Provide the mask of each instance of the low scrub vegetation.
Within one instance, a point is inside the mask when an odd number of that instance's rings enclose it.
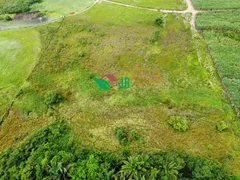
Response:
[[[125,158],[121,156],[117,156],[110,153],[95,151],[76,145],[76,143],[71,137],[71,132],[68,124],[64,121],[56,121],[53,124],[46,128],[41,129],[16,148],[7,149],[0,153],[0,176],[2,180],[17,179],[37,180],[48,179],[97,179],[102,180],[119,179],[147,179],[151,180],[182,179],[229,179],[233,180],[237,178],[232,175],[228,175],[223,168],[222,165],[217,162],[201,158],[188,155],[184,153],[168,152],[160,152],[144,154],[131,155]]]
[[[188,130],[189,126],[188,125],[188,121],[186,117],[180,116],[171,116],[168,121],[168,124],[172,126],[175,130],[182,131],[184,132]]]
[[[56,91],[49,91],[45,94],[44,99],[45,104],[49,106],[60,103],[62,100],[63,102],[63,98],[61,94]]]
[[[216,126],[217,130],[221,132],[222,131],[228,128],[228,126],[225,121],[219,121]]]
[[[134,129],[130,131],[122,127],[116,127],[114,130],[114,134],[117,139],[118,139],[120,144],[125,146],[130,144],[130,143],[134,141],[138,141],[141,137],[141,135]]]

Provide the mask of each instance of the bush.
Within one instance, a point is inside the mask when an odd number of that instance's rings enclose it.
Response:
[[[153,43],[157,41],[158,41],[160,34],[160,30],[159,32],[158,30],[154,32],[153,36],[152,36],[150,41]]]
[[[43,17],[47,15],[46,13],[41,12],[37,14],[36,17],[37,18]]]
[[[114,134],[115,136],[119,141],[121,145],[127,145],[128,141],[129,143],[128,138],[128,132],[124,129],[121,127],[116,127],[114,131]]]
[[[216,129],[221,132],[222,131],[223,131],[228,128],[228,126],[225,121],[219,121],[216,126]]]
[[[134,141],[138,141],[141,137],[139,133],[135,130],[131,130],[130,132],[125,129],[121,127],[116,127],[114,131],[114,133],[115,137],[119,140],[120,144],[125,146],[129,144]]]
[[[49,91],[45,94],[44,98],[44,102],[48,105],[52,105],[62,102],[63,98],[57,91]]]
[[[7,14],[4,18],[5,21],[11,21],[13,19],[8,15]]]
[[[80,56],[78,57],[84,57],[85,55],[86,54],[82,51],[80,51],[78,55]]]
[[[136,130],[132,130],[131,132],[130,130],[130,140],[133,141],[138,141],[139,140],[141,136],[140,135]]]
[[[157,18],[155,21],[155,25],[159,26],[163,26],[163,22],[164,24],[163,19],[164,18]]]
[[[188,119],[187,121],[186,117],[178,116],[171,116],[168,121],[168,124],[172,126],[175,130],[182,131],[184,132],[188,130]]]

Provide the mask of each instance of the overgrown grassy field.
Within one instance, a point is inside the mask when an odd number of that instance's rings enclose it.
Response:
[[[130,130],[137,130],[141,135],[141,140],[129,146],[135,153],[173,149],[221,161],[230,172],[239,173],[240,162],[239,149],[236,139],[240,135],[236,129],[239,125],[237,118],[226,97],[217,76],[203,40],[197,33],[192,39],[192,33],[189,26],[182,17],[169,14],[165,17],[163,13],[128,8],[105,3],[100,3],[81,15],[66,18],[61,22],[56,23],[38,28],[41,36],[41,41],[43,48],[47,48],[23,89],[23,94],[16,99],[9,117],[5,121],[0,132],[0,136],[2,143],[1,148],[12,146],[22,141],[26,136],[37,128],[48,124],[50,119],[66,119],[70,123],[76,137],[83,145],[94,149],[119,153],[118,152],[122,147],[114,136],[114,128],[120,126]],[[131,88],[127,89],[114,88],[108,91],[102,91],[90,77],[95,76],[99,77],[110,73],[115,74],[117,78],[128,76],[131,80]],[[183,116],[187,118],[190,129],[186,132],[178,132],[168,125],[169,116]],[[45,94],[53,90],[57,91],[64,97],[64,101],[51,107],[46,105],[44,99]],[[219,132],[215,129],[218,121],[225,121],[229,127],[226,131]],[[156,19],[164,16],[166,24],[162,27],[154,24]],[[48,43],[51,37],[52,41]]]
[[[236,8],[240,8],[240,1],[238,0],[192,0],[195,7],[195,8],[200,9],[223,9]]]
[[[216,62],[216,65],[219,71],[220,75],[229,91],[234,102],[240,111],[240,95],[239,97],[240,91],[240,60],[239,62],[240,53],[239,49],[240,43],[240,38],[239,33],[227,32],[211,32],[207,31],[203,33],[206,38],[212,55]]]
[[[229,10],[227,11],[217,11],[201,12],[197,14],[196,23],[197,30],[198,29],[210,29],[229,30],[233,30],[240,31],[240,20],[239,22],[240,16],[240,10]]]
[[[167,9],[171,9],[182,10],[187,8],[187,7],[183,0],[167,0],[169,1],[161,0],[111,0],[113,1],[122,3],[127,4],[138,6],[152,8]]]
[[[29,75],[33,68],[38,58],[38,55],[40,51],[40,38],[38,32],[32,29],[26,29],[28,30],[8,31],[4,31],[0,32],[0,80],[0,118],[6,109],[6,105],[9,105],[18,91],[20,87]]]

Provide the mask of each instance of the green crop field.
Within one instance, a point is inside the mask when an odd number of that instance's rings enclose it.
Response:
[[[33,68],[38,57],[38,54],[40,50],[40,45],[38,32],[32,29],[27,30],[9,31],[5,31],[0,33],[0,70],[1,68],[0,77],[0,93],[1,91],[0,100],[1,98],[0,105],[0,115],[2,115],[6,109],[6,105],[10,105],[11,102],[18,91],[20,87],[28,76]]]
[[[182,10],[187,8],[186,5],[183,0],[167,0],[169,1],[161,0],[111,0],[113,1],[122,3],[132,5],[138,6],[151,8],[168,9],[173,9]]]
[[[233,100],[240,112],[240,95],[239,97],[240,89],[239,83],[240,81],[240,60],[239,62],[240,53],[239,49],[240,43],[240,38],[239,33],[225,32],[218,33],[210,32],[205,32],[204,35],[207,39],[210,50],[211,53],[216,62],[216,65],[219,71],[221,77],[224,81],[225,85],[228,89],[229,90]]]
[[[236,8],[240,8],[240,1],[238,0],[193,0],[193,2],[194,6],[198,9],[225,9]]]
[[[196,27],[199,29],[210,29],[229,30],[235,30],[239,31],[240,29],[240,20],[239,22],[240,16],[240,10],[230,10],[226,11],[217,11],[201,12],[197,14],[196,23]]]

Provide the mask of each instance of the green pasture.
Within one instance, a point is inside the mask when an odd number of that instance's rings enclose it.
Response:
[[[57,0],[59,1],[53,0],[43,0],[43,2],[41,3],[36,4],[32,5],[31,9],[34,10],[40,10],[44,12],[44,11],[55,16],[58,15],[69,15],[71,11],[72,12],[76,12],[74,13],[80,12],[89,7],[96,1],[92,0]]]
[[[185,19],[179,15],[174,15],[123,7],[102,2],[83,14],[66,18],[63,21],[37,28],[41,37],[42,49],[48,47],[23,88],[23,93],[15,102],[12,114],[3,125],[4,129],[0,134],[4,141],[3,147],[7,147],[18,142],[13,142],[12,137],[17,136],[21,137],[19,142],[36,128],[45,125],[50,120],[62,118],[68,120],[74,132],[76,138],[85,146],[100,150],[115,152],[122,147],[114,137],[113,131],[116,126],[121,126],[129,129],[133,128],[140,132],[143,138],[141,142],[135,143],[129,147],[136,152],[144,152],[173,149],[213,159],[217,159],[226,165],[229,172],[239,172],[240,163],[237,145],[232,123],[238,124],[236,116],[225,95],[215,71],[213,64],[201,35],[197,34],[192,35],[189,24],[184,23]],[[131,89],[119,89],[115,87],[108,91],[101,90],[91,77],[99,77],[111,73],[119,79],[126,76],[131,79]],[[174,115],[187,117],[189,124],[189,129],[186,133],[174,131],[167,123],[169,117]],[[65,98],[62,102],[51,107],[46,105],[44,99],[46,93],[53,90],[58,92]],[[216,130],[217,121],[226,121],[230,128],[221,133]],[[153,24],[158,17],[164,18],[164,27]],[[6,132],[10,124],[15,124],[16,131]],[[47,44],[52,37],[51,45]],[[24,129],[27,124],[28,128]]]
[[[113,1],[122,3],[137,6],[151,8],[167,9],[171,9],[182,10],[187,8],[186,4],[181,0],[167,0],[169,1],[163,0],[111,0]]]
[[[40,47],[39,36],[38,32],[32,29],[24,30],[4,31],[0,32],[0,70],[1,68],[0,75],[0,88],[1,96],[0,94],[1,99],[0,104],[0,114],[2,114],[6,107],[5,105],[10,104],[13,98],[19,90],[20,86],[24,83],[25,79],[28,77],[32,70],[38,57],[40,51]]]
[[[194,5],[196,9],[221,9],[240,8],[240,1],[238,0],[192,0]]]
[[[240,20],[239,22],[240,16],[240,10],[230,10],[224,11],[220,10],[222,11],[217,11],[201,12],[197,14],[196,23],[197,30],[198,29],[205,29],[224,30],[230,30],[239,31],[240,29]]]

